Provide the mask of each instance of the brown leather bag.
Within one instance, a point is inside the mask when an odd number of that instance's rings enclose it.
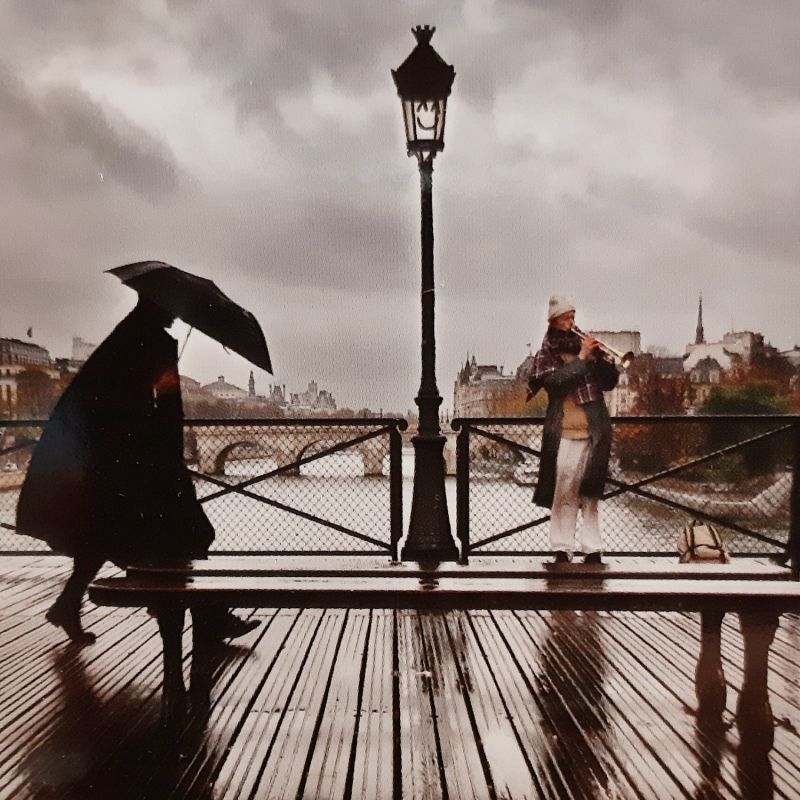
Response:
[[[677,540],[677,550],[680,563],[716,561],[720,563],[726,563],[730,562],[730,556],[716,527],[709,523],[694,519],[685,525]]]

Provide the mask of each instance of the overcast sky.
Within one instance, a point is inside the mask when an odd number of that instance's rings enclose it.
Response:
[[[542,338],[547,297],[556,291],[573,297],[584,328],[640,330],[643,346],[662,345],[677,353],[694,337],[698,293],[703,292],[706,338],[715,341],[732,328],[760,331],[781,350],[799,342],[800,144],[800,17],[795,0],[543,0],[360,2],[352,0],[5,0],[0,6],[0,200],[3,206],[0,335],[24,338],[28,327],[53,356],[68,355],[73,334],[98,343],[133,306],[135,295],[102,270],[135,260],[160,259],[210,278],[260,318],[276,373],[255,372],[257,392],[276,382],[298,392],[313,378],[344,406],[403,411],[412,407],[420,376],[419,182],[416,163],[405,155],[400,108],[390,73],[413,49],[412,25],[435,24],[434,47],[456,70],[443,153],[435,161],[434,196],[438,383],[446,407],[452,407],[452,381],[467,352],[512,371]],[[205,384],[218,376],[246,388],[250,365],[201,335],[191,336],[180,369]]]

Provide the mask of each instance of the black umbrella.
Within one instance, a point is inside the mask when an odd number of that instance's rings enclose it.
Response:
[[[235,303],[212,282],[160,261],[143,261],[106,270],[117,277],[126,285],[136,290],[139,295],[153,302],[242,356],[255,365],[271,373],[272,367],[264,335],[260,326],[253,314]]]

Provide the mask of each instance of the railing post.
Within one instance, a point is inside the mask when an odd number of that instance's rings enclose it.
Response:
[[[469,441],[470,427],[468,423],[461,422],[461,428],[457,436],[456,449],[456,517],[457,536],[460,544],[460,563],[467,564],[469,554],[470,476]]]
[[[794,580],[800,580],[800,423],[795,422],[792,432],[792,485],[790,505],[790,526],[787,547],[787,552]]]
[[[402,438],[397,423],[392,422],[389,432],[389,451],[390,459],[389,466],[390,488],[390,555],[393,562],[398,561],[398,545],[403,533],[402,494]]]

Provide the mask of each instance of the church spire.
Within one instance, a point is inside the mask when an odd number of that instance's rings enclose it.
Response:
[[[698,318],[696,330],[695,344],[705,344],[704,331],[702,317],[702,294],[701,292],[699,297]]]

